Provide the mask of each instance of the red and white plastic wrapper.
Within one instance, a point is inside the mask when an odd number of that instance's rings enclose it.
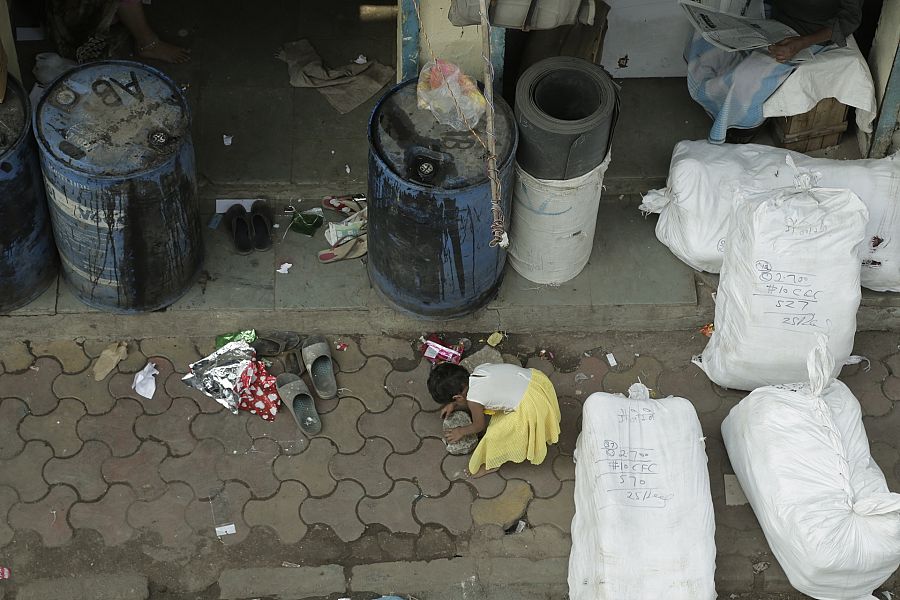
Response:
[[[11,575],[10,569],[2,566],[0,566],[0,580],[10,579]]]
[[[449,362],[453,364],[458,364],[461,362],[464,349],[463,344],[451,345],[447,344],[436,335],[432,334],[425,339],[423,343],[422,350],[423,356],[433,364],[437,364],[443,362]]]
[[[281,401],[276,388],[276,377],[268,373],[264,365],[254,358],[240,375],[235,389],[239,395],[238,408],[256,415],[267,421],[274,421]]]

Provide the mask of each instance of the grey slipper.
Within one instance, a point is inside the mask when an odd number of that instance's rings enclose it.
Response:
[[[315,335],[305,339],[302,344],[301,351],[302,357],[316,393],[321,399],[330,399],[337,396],[337,387],[329,343],[323,336]]]
[[[293,416],[298,426],[305,435],[312,436],[318,434],[321,430],[321,421],[315,407],[315,402],[306,384],[298,375],[291,373],[283,373],[276,378],[276,388],[284,404]]]

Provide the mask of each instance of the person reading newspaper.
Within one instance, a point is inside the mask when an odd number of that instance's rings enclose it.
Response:
[[[833,48],[846,46],[846,39],[860,26],[863,0],[772,0],[767,7],[771,20],[749,18],[757,15],[727,15],[699,3],[681,0],[687,15],[697,30],[684,53],[688,65],[688,88],[692,96],[714,120],[708,138],[711,143],[745,143],[751,141],[764,123],[763,105],[793,71],[799,61],[813,59],[815,55]]]

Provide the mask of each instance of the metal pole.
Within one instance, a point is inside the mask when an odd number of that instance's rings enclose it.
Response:
[[[486,128],[488,161],[487,172],[491,185],[492,237],[490,245],[505,248],[509,245],[508,235],[505,230],[504,216],[500,202],[501,190],[496,152],[494,99],[493,80],[493,69],[491,59],[491,28],[488,18],[487,0],[480,0],[480,10],[484,67],[484,84],[486,103]]]

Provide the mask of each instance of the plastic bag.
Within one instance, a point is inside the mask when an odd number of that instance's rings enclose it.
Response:
[[[430,110],[438,122],[458,131],[474,128],[486,110],[486,101],[474,79],[462,73],[457,65],[440,59],[426,63],[421,70],[417,86],[417,103],[419,108]]]
[[[793,587],[819,600],[875,600],[872,594],[900,565],[900,494],[890,493],[884,475],[871,456],[858,401],[844,384],[833,379],[834,363],[823,335],[808,356],[808,383],[758,388],[733,408],[722,424],[723,439],[736,476],[760,523],[770,547]]]
[[[730,200],[736,187],[749,186],[763,191],[792,186],[798,170],[812,174],[816,185],[820,187],[848,188],[858,195],[870,212],[865,244],[861,254],[862,262],[861,285],[877,291],[900,291],[900,204],[896,199],[900,190],[900,154],[880,159],[838,160],[811,157],[792,151],[753,144],[737,145],[713,145],[703,141],[682,141],[676,145],[672,156],[666,188],[651,191],[646,194],[640,207],[641,211],[660,214],[655,234],[678,258],[697,270],[718,273],[721,269],[732,206]],[[785,163],[788,156],[795,164],[796,170]]]
[[[800,188],[758,192],[740,192],[736,195],[720,282],[716,298],[714,331],[701,357],[694,360],[714,382],[726,388],[751,390],[761,386],[801,381],[806,375],[805,357],[816,344],[816,334],[829,334],[830,349],[841,365],[850,357],[856,330],[856,316],[861,297],[859,249],[864,239],[868,212],[856,194],[846,189]]]
[[[575,453],[575,514],[571,525],[572,539],[568,576],[570,600],[624,600],[629,599],[716,600],[714,576],[716,552],[714,516],[703,433],[693,404],[682,398],[649,399],[649,390],[643,384],[633,384],[627,398],[619,394],[595,393],[588,397],[583,408],[583,425]]]

